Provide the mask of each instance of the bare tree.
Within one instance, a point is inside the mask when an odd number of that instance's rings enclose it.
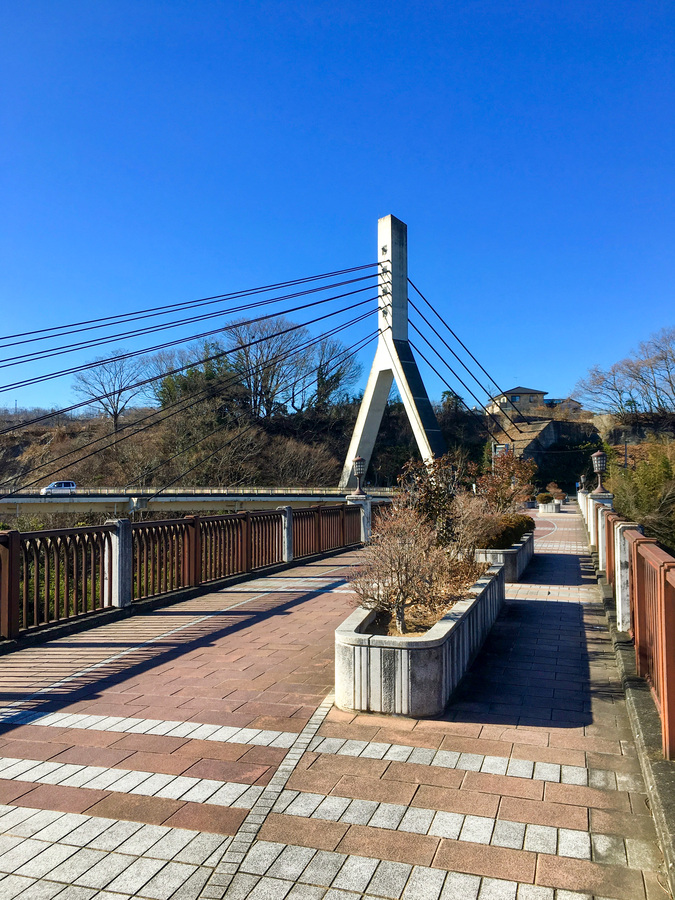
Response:
[[[629,357],[615,363],[606,370],[596,366],[590,369],[588,375],[578,383],[575,393],[586,400],[588,404],[599,410],[620,415],[635,413],[665,414],[675,412],[675,327],[660,331],[641,343]]]
[[[121,416],[135,398],[144,393],[144,386],[137,386],[138,382],[144,380],[146,371],[145,361],[138,356],[126,357],[127,350],[119,348],[112,351],[109,357],[100,357],[95,360],[98,364],[90,369],[79,372],[75,375],[73,390],[85,400],[90,400],[93,406],[97,407],[112,420],[113,431],[117,432]]]

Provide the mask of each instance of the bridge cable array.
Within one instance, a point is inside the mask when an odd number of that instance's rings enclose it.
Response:
[[[213,386],[210,385],[189,401],[183,398],[152,412],[140,420],[123,425],[120,430],[130,429],[129,433],[112,441],[92,452],[73,460],[71,464],[77,464],[136,435],[167,420],[177,414],[187,410],[213,397]],[[373,310],[367,310],[358,317],[324,332],[316,337],[312,337],[289,353],[280,354],[267,360],[265,365],[256,367],[255,371],[263,371],[270,368],[280,360],[304,353],[311,348],[347,329],[365,320],[373,314]],[[109,434],[91,441],[80,447],[46,463],[42,463],[23,473],[24,478],[31,474],[109,438]],[[247,349],[269,338],[289,333],[305,326],[299,325],[249,342],[215,355],[218,358]],[[57,474],[61,469],[55,469],[8,493],[4,497],[8,497],[27,489],[44,479]],[[233,373],[230,378],[218,385],[218,390],[222,392],[225,388],[237,383],[242,376],[253,372],[253,368]],[[189,367],[195,368],[205,361],[198,360],[190,363]],[[166,372],[150,380],[154,381],[168,377]],[[149,419],[156,419],[140,428],[135,427]],[[174,411],[162,416],[162,413],[173,408]],[[366,342],[375,338],[377,332],[368,338]],[[79,405],[90,405],[91,400]],[[328,318],[323,316],[313,321]],[[107,395],[100,395],[100,400]],[[134,479],[128,486],[139,479]],[[334,358],[329,357],[327,363]],[[363,349],[359,345],[358,350]]]

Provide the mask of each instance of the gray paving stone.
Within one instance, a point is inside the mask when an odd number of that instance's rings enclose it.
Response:
[[[387,743],[375,742],[369,742],[367,746],[363,750],[360,755],[361,757],[365,758],[382,759],[389,749],[391,745]]]
[[[633,792],[646,793],[646,789],[644,781],[641,775],[634,773],[621,773],[617,772],[615,774],[618,790],[626,792],[631,791]]]
[[[331,754],[336,754],[346,742],[346,739],[334,738],[324,738],[321,743],[319,752]]]
[[[454,751],[438,750],[433,757],[432,764],[435,765],[450,768],[455,768],[460,755],[458,752]]]
[[[59,883],[52,881],[38,880],[21,892],[18,896],[19,900],[49,900],[64,889],[63,883]]]
[[[93,850],[86,848],[79,849],[73,848],[76,852],[74,854],[53,869],[49,873],[49,879],[56,882],[71,883],[77,878],[105,858],[106,854],[104,851]]]
[[[628,865],[632,868],[640,868],[656,870],[663,864],[663,858],[657,844],[654,842],[633,838],[626,838],[625,842],[627,851]]]
[[[115,892],[134,894],[140,893],[141,889],[157,872],[168,864],[163,860],[144,858],[136,858],[128,867],[107,885],[108,890]]]
[[[421,834],[427,834],[435,814],[433,810],[419,808],[409,807],[405,813],[398,827],[399,830]]]
[[[340,751],[340,755],[359,756],[366,747],[368,742],[356,740],[348,740],[343,746]]]
[[[404,745],[392,744],[386,753],[383,758],[387,760],[398,761],[407,761],[412,753],[414,748]]]
[[[287,896],[287,900],[322,900],[326,893],[326,889],[322,887],[300,884],[295,884]]]
[[[62,841],[69,834],[89,820],[87,816],[75,814],[63,814],[61,817],[45,827],[34,835],[36,839],[48,841]]]
[[[457,764],[457,768],[469,771],[480,771],[480,770],[485,758],[483,755],[469,753],[461,753]]]
[[[0,878],[0,897],[4,900],[12,900],[22,892],[28,888],[34,883],[33,879],[27,877],[10,874]]]
[[[174,861],[181,862],[194,863],[200,865],[204,863],[210,856],[228,842],[221,835],[203,834],[198,834],[189,844],[174,857]]]
[[[244,900],[259,881],[261,877],[242,873],[238,873],[233,879],[227,891],[227,900]]]
[[[446,878],[441,895],[440,900],[476,900],[480,886],[480,877],[461,873],[449,872]]]
[[[485,756],[480,771],[485,773],[492,774],[502,775],[506,774],[507,767],[509,762],[508,758],[493,756]]]
[[[62,838],[62,842],[82,847],[86,846],[110,828],[116,821],[109,819],[92,817],[86,821]]]
[[[604,790],[616,790],[617,786],[616,777],[613,771],[601,769],[589,769],[588,785],[594,788]]]
[[[96,890],[89,888],[77,886],[67,886],[60,894],[56,895],[60,900],[90,900],[95,896],[100,896]],[[126,900],[127,895],[122,895],[118,894],[114,896],[120,900]]]
[[[167,836],[170,832],[169,828],[161,826],[145,824],[116,848],[117,852],[139,856],[143,855],[148,851],[161,839]]]
[[[251,847],[241,865],[241,871],[247,874],[264,875],[283,850],[285,845],[275,842],[258,841]]]
[[[113,879],[128,868],[135,861],[135,857],[112,853],[107,853],[105,858],[74,880],[75,884],[81,886],[100,890],[107,887]]]
[[[591,836],[593,859],[595,862],[613,865],[628,865],[625,846],[623,838],[617,835],[594,834]]]
[[[370,820],[369,826],[395,830],[401,821],[408,807],[397,804],[380,803],[376,811]]]
[[[554,900],[554,892],[553,888],[544,887],[535,885],[523,884],[519,884],[517,896],[518,900]]]
[[[247,900],[283,900],[287,895],[293,886],[293,882],[262,877],[247,897]]]
[[[122,821],[117,821],[98,836],[89,841],[88,846],[93,849],[99,849],[113,851],[121,844],[142,827],[141,823]]]
[[[413,867],[407,864],[385,861],[381,861],[378,866],[368,886],[368,893],[388,898],[392,900],[399,900]]]
[[[557,829],[551,826],[531,825],[527,825],[524,846],[525,850],[550,854],[555,854],[557,849]]]
[[[536,780],[540,780],[554,782],[559,782],[561,777],[561,766],[556,764],[539,762],[535,762],[533,777]]]
[[[582,767],[562,765],[561,768],[561,782],[565,784],[587,785],[588,781],[588,770]]]
[[[463,815],[456,813],[442,811],[438,811],[435,815],[428,832],[430,835],[457,840],[462,827],[464,819]]]
[[[303,817],[310,817],[325,798],[323,794],[309,793],[300,793],[289,805],[284,812],[288,815],[293,815]]]
[[[494,826],[495,820],[491,818],[479,816],[466,815],[458,840],[484,844],[489,844]]]
[[[492,845],[521,850],[522,849],[524,840],[526,825],[523,823],[500,820],[497,819],[491,840]]]
[[[44,828],[52,824],[64,816],[63,812],[48,810],[42,810],[24,821],[13,829],[13,833],[19,836],[27,837],[31,837]]]
[[[571,857],[581,859],[591,859],[591,852],[590,835],[586,832],[576,830],[560,828],[558,831],[558,855],[567,857]]]
[[[359,800],[353,800],[349,805],[341,817],[339,821],[350,824],[367,824],[377,809],[378,805],[377,801]]]
[[[333,821],[338,821],[350,804],[349,798],[345,798],[334,796],[329,796],[322,801],[316,809],[313,815],[324,820]]]
[[[513,882],[485,877],[482,881],[478,900],[516,900],[517,883]]]
[[[438,900],[441,892],[446,875],[445,871],[424,867],[414,867],[407,885],[402,896],[402,900]]]
[[[378,864],[379,860],[356,856],[348,856],[340,870],[330,886],[333,888],[339,888],[355,892],[364,892],[367,887]]]
[[[318,851],[310,863],[299,878],[300,882],[314,885],[325,886],[330,885],[344,863],[347,859],[346,855],[328,851]]]
[[[530,761],[511,758],[508,765],[506,774],[515,777],[520,777],[530,779],[532,778],[534,767],[534,763]]]
[[[299,846],[288,845],[284,849],[269,869],[266,874],[271,877],[295,881],[302,873],[315,855],[317,851],[313,849]]]
[[[557,893],[556,900],[592,900],[591,895],[584,893],[562,890],[558,890]],[[595,896],[595,900],[609,900],[609,898],[604,898]]]
[[[155,858],[170,860],[189,844],[192,839],[198,835],[198,832],[189,830],[177,829],[172,829],[154,844],[153,844],[147,854]]]
[[[0,872],[6,874],[12,874],[18,869],[30,860],[41,853],[45,848],[45,843],[30,839],[26,839],[1,855],[0,856]]]
[[[168,900],[196,871],[196,866],[183,863],[169,862],[138,891],[139,896],[150,898],[154,900]]]
[[[437,752],[435,749],[431,749],[416,747],[411,754],[407,762],[425,765],[430,765],[432,762]]]

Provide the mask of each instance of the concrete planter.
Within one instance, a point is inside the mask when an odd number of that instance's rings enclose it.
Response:
[[[542,504],[538,504],[538,510],[540,514],[561,513],[561,501],[554,501],[554,502]]]
[[[505,582],[509,583],[518,582],[534,553],[534,532],[529,532],[519,541],[514,543],[510,548],[502,549],[477,549],[474,554],[477,562],[489,563],[491,566],[500,565],[504,567]]]
[[[504,568],[493,566],[470,590],[473,596],[459,602],[423,636],[395,637],[364,634],[365,629],[375,617],[375,611],[358,608],[335,631],[336,704],[340,709],[395,714],[416,717],[428,717],[441,714],[480,648],[498,615],[505,598]]]

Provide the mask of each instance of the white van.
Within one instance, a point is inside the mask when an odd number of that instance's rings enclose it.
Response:
[[[76,493],[76,483],[72,481],[60,481],[58,482],[54,482],[45,487],[40,490],[40,495],[71,495]]]

